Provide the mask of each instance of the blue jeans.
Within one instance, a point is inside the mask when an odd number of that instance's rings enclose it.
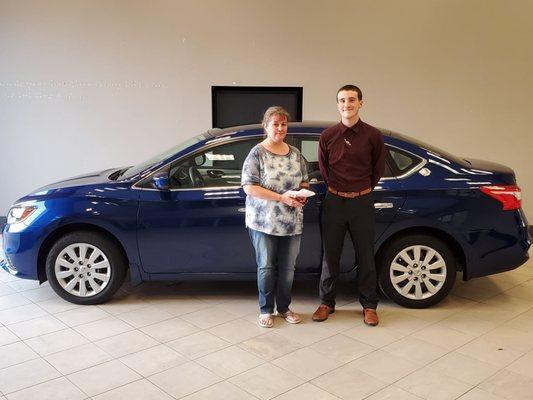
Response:
[[[288,311],[291,300],[291,292],[295,268],[296,259],[299,253],[301,235],[285,236],[277,236],[271,235],[251,229],[249,229],[250,237],[256,253],[258,290],[260,311],[262,314],[273,313],[275,303],[278,312],[281,313]]]

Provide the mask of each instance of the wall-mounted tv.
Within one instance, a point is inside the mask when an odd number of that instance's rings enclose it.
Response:
[[[284,107],[289,113],[292,121],[302,122],[302,116],[303,92],[303,87],[266,87],[212,86],[212,119],[213,127],[222,128],[233,126],[249,124],[260,123],[265,110],[270,106],[277,105]]]

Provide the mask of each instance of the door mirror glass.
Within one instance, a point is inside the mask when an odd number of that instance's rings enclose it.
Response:
[[[205,165],[204,164],[206,160],[205,154],[202,153],[194,158],[194,164],[199,167],[203,165]]]
[[[169,189],[169,177],[168,172],[159,172],[155,174],[154,174],[153,178],[154,186],[158,189],[162,191],[168,191]]]

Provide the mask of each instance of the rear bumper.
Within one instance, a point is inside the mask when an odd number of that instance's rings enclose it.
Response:
[[[467,274],[463,276],[464,281],[473,278],[495,274],[515,269],[521,266],[527,262],[529,258],[529,255],[527,251],[516,254],[517,252],[509,251],[507,252],[501,252],[498,258],[492,258],[483,263],[470,266],[467,270]]]
[[[469,242],[471,245],[471,251],[475,256],[471,258],[469,263],[463,276],[465,280],[477,277],[485,276],[515,269],[519,267],[528,261],[529,255],[528,251],[531,245],[531,238],[529,234],[529,227],[526,218],[521,210],[517,210],[504,224],[500,224],[500,229],[496,230],[492,229],[488,230],[474,231],[469,232]]]

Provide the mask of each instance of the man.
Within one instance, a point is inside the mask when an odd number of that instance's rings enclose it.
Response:
[[[359,110],[363,105],[361,89],[353,85],[345,85],[337,91],[337,107],[341,117],[341,122],[327,129],[321,134],[318,152],[320,170],[328,187],[322,210],[322,230],[324,250],[324,260],[320,283],[321,304],[313,315],[313,321],[325,321],[335,310],[336,285],[340,268],[340,260],[345,236],[348,231],[356,252],[358,266],[357,281],[360,302],[363,308],[363,316],[365,324],[375,326],[379,321],[376,310],[378,302],[376,270],[374,260],[374,210],[372,191],[383,174],[385,162],[385,155],[383,138],[379,130],[363,122],[359,117]]]

